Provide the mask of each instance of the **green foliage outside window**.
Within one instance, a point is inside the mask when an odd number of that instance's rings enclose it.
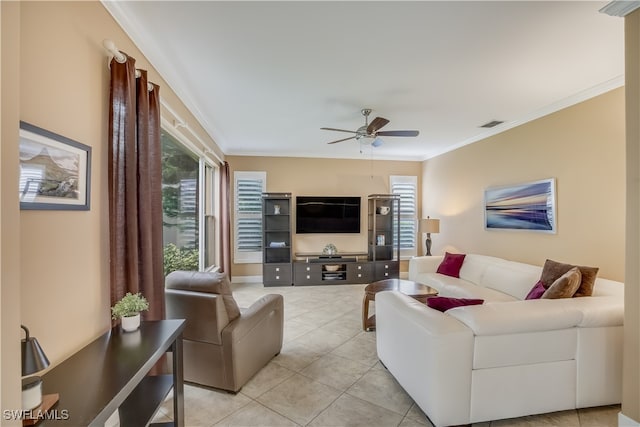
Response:
[[[178,248],[174,243],[170,243],[164,247],[164,274],[165,276],[174,271],[180,270],[193,271],[197,271],[199,267],[198,249],[192,249]]]

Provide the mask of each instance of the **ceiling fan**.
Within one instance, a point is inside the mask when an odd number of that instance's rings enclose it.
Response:
[[[363,143],[368,139],[372,139],[371,144],[374,147],[380,146],[383,143],[379,136],[408,137],[414,137],[419,135],[419,131],[413,130],[380,131],[380,129],[389,123],[389,120],[379,117],[374,118],[371,123],[368,123],[368,117],[373,110],[366,108],[361,110],[361,112],[365,119],[365,124],[355,131],[334,128],[322,127],[321,130],[327,130],[351,133],[356,135],[350,137],[328,142],[328,144],[333,144],[353,139]]]

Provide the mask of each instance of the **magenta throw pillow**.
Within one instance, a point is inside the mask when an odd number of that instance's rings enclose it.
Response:
[[[464,254],[453,254],[446,252],[443,260],[439,266],[438,265],[437,273],[457,278],[459,278],[459,273],[464,260],[466,255]]]
[[[529,292],[526,297],[525,300],[538,299],[540,299],[546,290],[544,286],[544,282],[540,279]]]
[[[461,298],[441,297],[435,296],[427,299],[427,305],[431,308],[444,312],[452,308],[453,308],[471,305],[478,305],[483,304],[484,300],[482,299],[469,299]]]

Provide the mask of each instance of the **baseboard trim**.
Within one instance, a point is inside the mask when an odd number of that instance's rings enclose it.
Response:
[[[626,416],[621,412],[619,412],[618,421],[618,426],[621,427],[640,427],[640,423]]]
[[[255,275],[257,276],[232,276],[232,283],[242,284],[249,283],[262,283],[263,281],[263,276],[259,275]]]

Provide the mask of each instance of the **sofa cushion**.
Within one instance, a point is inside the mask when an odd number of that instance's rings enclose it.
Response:
[[[527,295],[525,299],[526,300],[536,299],[540,299],[546,290],[542,281],[540,279],[533,287]]]
[[[459,298],[479,299],[483,299],[487,302],[506,302],[517,301],[517,299],[507,294],[488,288],[484,288],[465,281],[460,281],[454,286],[447,286],[438,294],[441,296]]]
[[[453,277],[459,278],[459,273],[465,258],[465,254],[452,254],[446,251],[444,259],[437,269],[437,273]]]
[[[553,283],[543,294],[540,298],[547,299],[571,298],[580,286],[582,276],[580,271],[576,266],[565,273],[556,280]]]
[[[459,298],[478,298],[483,299],[487,302],[505,302],[519,300],[513,296],[488,288],[482,287],[468,281],[436,273],[420,273],[414,277],[414,281],[427,285],[437,290],[439,296]]]
[[[619,297],[624,298],[624,285],[619,282],[607,279],[597,278],[594,287],[594,292],[591,296],[615,296]]]
[[[537,281],[540,275],[541,271],[540,267],[530,265],[521,263],[506,261],[500,264],[493,264],[488,266],[479,285],[496,290],[512,296],[520,300],[524,300],[531,288],[531,285]]]
[[[427,304],[429,307],[437,310],[443,312],[453,308],[466,306],[471,305],[480,305],[485,301],[481,299],[475,299],[455,298],[435,296],[427,299]]]
[[[480,284],[487,268],[490,265],[502,264],[506,262],[505,260],[498,258],[484,255],[472,254],[466,254],[463,264],[460,270],[460,278],[476,284]]]
[[[547,289],[561,276],[572,268],[576,266],[574,265],[562,263],[547,259],[544,265],[541,277],[540,278]],[[582,275],[580,286],[574,295],[575,297],[586,296],[592,296],[595,281],[599,268],[595,267],[581,266],[577,266],[579,269]]]

